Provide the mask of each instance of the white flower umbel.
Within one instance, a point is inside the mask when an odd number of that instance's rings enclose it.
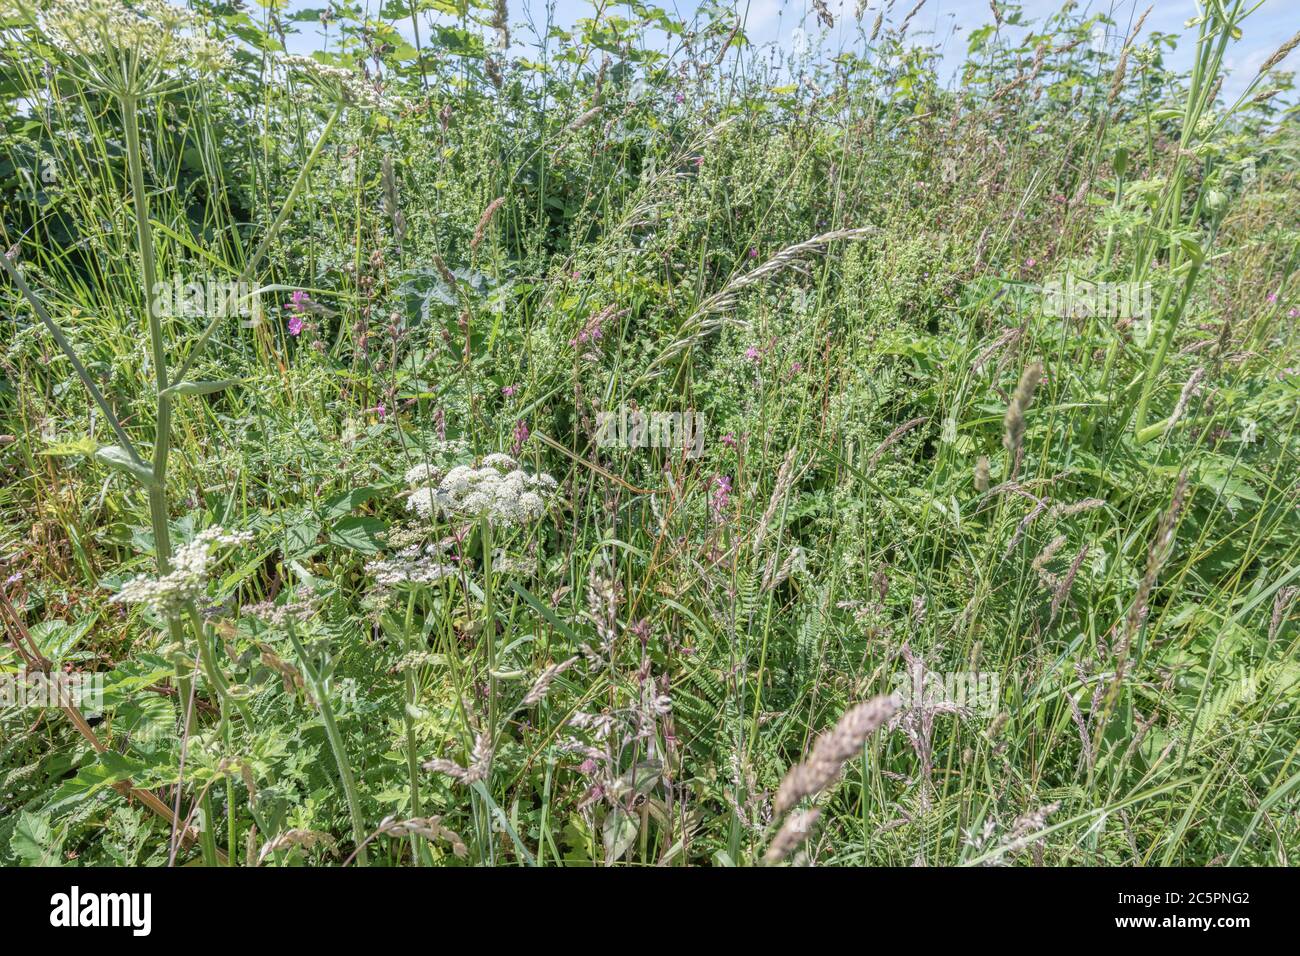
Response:
[[[228,66],[232,59],[221,43],[205,35],[202,22],[181,7],[159,0],[45,0],[37,6],[37,25],[43,35],[66,56],[80,63],[100,87],[116,92],[141,91],[161,82],[167,70],[195,68],[206,71]]]
[[[423,459],[410,467],[404,474],[405,483],[413,490],[436,485],[447,472],[447,462],[465,454],[467,450],[465,442],[457,439],[446,440],[440,439],[431,439],[422,450]]]
[[[426,519],[436,512],[452,517],[466,519],[484,518],[494,525],[502,526],[528,523],[542,516],[556,487],[555,479],[544,473],[530,474],[521,469],[513,458],[500,452],[485,456],[480,467],[461,465],[451,469],[437,484],[418,488],[409,496],[407,507]]]
[[[216,551],[221,547],[245,544],[251,541],[253,536],[248,532],[227,532],[219,526],[213,526],[199,533],[194,539],[178,548],[172,558],[173,569],[166,575],[156,578],[140,575],[124,584],[112,600],[119,603],[145,603],[160,613],[168,616],[179,614],[189,602],[198,601],[205,597],[210,568]]]
[[[456,566],[439,562],[433,559],[442,553],[442,549],[435,545],[414,545],[403,549],[391,558],[374,560],[366,564],[366,571],[372,575],[380,586],[394,586],[402,584],[429,584],[457,574]]]
[[[444,469],[436,465],[422,462],[408,469],[404,476],[406,483],[414,488],[418,488],[439,480],[444,473]]]
[[[283,64],[311,83],[335,98],[364,107],[373,108],[396,105],[396,101],[382,95],[378,89],[358,72],[326,64],[309,56],[287,55],[282,58]]]

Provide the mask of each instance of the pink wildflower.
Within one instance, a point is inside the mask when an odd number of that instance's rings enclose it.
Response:
[[[728,505],[732,488],[732,482],[730,476],[715,476],[712,481],[713,489],[710,505],[715,520],[723,521],[724,513]]]
[[[511,455],[517,457],[530,437],[530,430],[524,420],[519,420],[516,425],[513,431],[512,438]]]

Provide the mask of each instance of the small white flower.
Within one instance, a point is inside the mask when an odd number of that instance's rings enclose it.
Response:
[[[412,492],[407,501],[407,509],[416,512],[421,518],[428,518],[433,515],[437,507],[437,490],[429,487],[422,487]]]
[[[427,518],[436,512],[458,518],[485,518],[494,524],[503,525],[527,523],[543,516],[551,494],[557,486],[554,478],[545,474],[529,474],[518,467],[518,463],[508,455],[497,453],[484,457],[482,466],[477,468],[467,465],[456,466],[446,473],[436,487],[419,487],[408,497],[407,508]]]
[[[408,485],[415,488],[437,481],[443,476],[443,470],[439,466],[428,463],[422,462],[415,465],[406,471],[404,478]]]
[[[420,546],[415,545],[399,551],[393,558],[375,560],[367,563],[366,570],[375,577],[376,582],[382,586],[393,586],[401,584],[429,584],[457,574],[456,566],[437,562],[434,557],[441,554],[441,549],[435,545]]]
[[[180,613],[188,603],[200,600],[205,596],[214,551],[220,547],[245,544],[253,540],[250,532],[227,532],[218,526],[213,526],[199,533],[192,541],[177,548],[172,557],[172,571],[158,579],[142,575],[124,583],[112,601],[119,603],[146,603],[161,614],[172,615]]]

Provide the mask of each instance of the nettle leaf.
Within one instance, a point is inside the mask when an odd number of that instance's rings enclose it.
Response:
[[[377,489],[367,486],[368,487],[357,488],[331,498],[326,501],[324,517],[327,521],[341,518],[349,514],[376,494]]]
[[[321,522],[311,518],[304,518],[287,526],[284,533],[283,549],[286,559],[293,559],[305,557],[316,551],[317,546],[317,539],[321,532],[322,526]]]
[[[373,553],[382,549],[383,543],[381,535],[388,529],[386,523],[377,518],[369,516],[351,516],[336,522],[329,533],[329,540],[334,544],[347,549],[364,553]]]
[[[113,716],[114,740],[127,742],[135,754],[151,759],[168,756],[179,743],[177,727],[180,714],[175,703],[167,697],[150,694],[145,694],[134,700],[127,701],[115,709]]]
[[[145,764],[111,750],[97,753],[95,762],[83,766],[72,779],[65,781],[53,797],[46,809],[52,811],[80,802],[109,786],[128,779],[146,769]]]
[[[56,835],[51,827],[48,816],[22,811],[10,841],[10,847],[16,856],[30,866],[59,866],[62,862],[63,835]]]
[[[131,700],[134,694],[143,688],[151,686],[174,676],[175,668],[162,657],[150,654],[141,654],[134,660],[125,662],[103,676],[103,705],[107,710]]]
[[[89,631],[90,627],[98,620],[99,614],[95,612],[72,623],[57,618],[37,623],[30,628],[32,636],[37,642],[43,654],[57,664],[62,663]]]

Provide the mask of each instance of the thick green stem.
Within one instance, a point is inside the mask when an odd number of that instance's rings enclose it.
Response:
[[[1201,264],[1199,260],[1191,264],[1177,307],[1166,323],[1164,333],[1160,339],[1144,378],[1140,398],[1138,402],[1134,426],[1135,435],[1141,433],[1146,426],[1149,405],[1155,384],[1163,367],[1166,356],[1200,270]],[[1166,310],[1162,308],[1162,315]]]
[[[310,682],[319,707],[329,743],[335,758],[349,811],[357,847],[356,857],[359,865],[368,866],[368,860],[365,845],[367,835],[360,809],[355,782],[324,683],[313,666],[305,648],[297,634],[293,624],[291,620],[287,624],[287,631],[300,663]]]
[[[239,712],[246,726],[252,727],[252,716],[245,703],[231,695],[229,686],[218,666],[213,649],[215,638],[210,629],[206,629],[195,607],[191,604],[188,608],[189,617],[198,641],[203,668],[218,697],[221,707],[223,720],[229,720],[229,711],[232,707]]]
[[[167,361],[161,321],[155,299],[156,265],[144,178],[137,112],[139,104],[134,95],[124,94],[119,99],[126,139],[128,170],[136,222],[137,250],[140,258],[141,280],[157,395],[154,453],[152,465],[153,483],[149,490],[150,513],[159,573],[164,575],[170,572],[171,552],[165,482],[170,443],[171,404],[168,394]]]
[[[168,386],[166,353],[161,322],[154,293],[156,286],[156,264],[144,177],[137,111],[140,101],[130,93],[119,96],[127,145],[127,161],[136,225],[137,248],[141,271],[141,292],[144,302],[157,395],[153,460],[151,466],[152,479],[147,488],[156,562],[160,576],[171,572],[171,548],[165,480],[170,445],[171,401],[166,392]],[[173,617],[168,620],[169,637],[187,653],[188,647],[181,621]],[[189,696],[188,682],[183,681],[177,686],[181,696]],[[205,826],[210,824],[210,815],[205,812]],[[197,637],[202,645],[202,634]]]
[[[419,767],[414,712],[417,708],[418,689],[413,666],[407,666],[405,672],[406,705],[403,710],[406,738],[408,773],[411,798],[411,817],[420,817],[422,811],[419,788]],[[415,596],[413,589],[408,597],[403,632],[403,643],[408,651],[413,650],[411,635]],[[410,840],[414,860],[418,866],[423,863],[422,840],[413,834]]]
[[[492,547],[491,524],[489,519],[485,518],[480,521],[483,556],[484,634],[486,643],[489,697],[488,704],[489,712],[488,716],[487,739],[494,754],[496,744],[497,694],[495,621],[493,603],[492,574]]]
[[[200,834],[200,847],[206,867],[214,867],[219,865],[215,835],[214,809],[210,789],[205,788],[200,799],[201,814],[203,819],[203,824]]]

